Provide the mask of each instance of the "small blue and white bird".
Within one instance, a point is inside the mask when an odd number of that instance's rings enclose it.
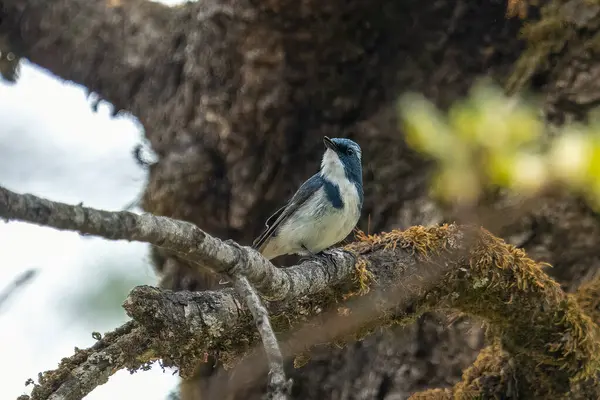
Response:
[[[281,255],[294,254],[305,256],[314,256],[344,239],[355,227],[360,217],[363,201],[361,147],[350,139],[323,137],[326,150],[322,159],[320,171],[309,179],[302,185],[285,206],[276,211],[266,222],[266,230],[253,242],[253,248],[257,249],[266,259],[272,259]]]

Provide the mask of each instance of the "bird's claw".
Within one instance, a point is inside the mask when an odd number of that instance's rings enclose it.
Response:
[[[335,264],[333,254],[333,252],[326,251],[322,251],[320,254],[320,257],[324,258],[326,261],[332,264]]]
[[[310,252],[307,248],[303,248],[308,254],[301,257],[300,259],[300,263],[308,261],[323,261],[323,260],[328,263],[333,263],[333,257],[332,253],[326,251],[322,251],[318,253],[314,253]]]
[[[299,262],[301,263],[309,261],[318,261],[320,258],[318,254],[308,254],[310,255],[305,255],[300,258]]]

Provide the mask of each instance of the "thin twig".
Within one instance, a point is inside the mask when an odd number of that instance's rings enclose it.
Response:
[[[292,383],[291,380],[286,380],[283,363],[283,358],[275,335],[271,326],[268,313],[261,301],[259,297],[246,278],[242,276],[233,276],[233,283],[236,291],[244,300],[254,318],[255,323],[261,337],[269,367],[269,380],[266,398],[272,400],[284,400],[288,399]]]
[[[13,295],[21,289],[34,278],[37,274],[39,270],[33,269],[28,269],[15,278],[0,294],[0,309],[6,301]]]

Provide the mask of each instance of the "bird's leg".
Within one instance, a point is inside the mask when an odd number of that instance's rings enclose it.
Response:
[[[306,261],[310,261],[312,259],[318,259],[320,260],[325,259],[326,262],[333,263],[333,259],[331,254],[325,251],[322,251],[318,253],[314,253],[308,249],[305,245],[301,245],[302,249],[308,254],[302,258],[301,257],[300,262]]]
[[[323,251],[319,253],[319,256],[326,259],[329,263],[334,264],[335,264],[333,256],[333,252],[330,252],[326,250],[323,250]]]
[[[306,253],[307,254],[302,257],[301,257],[299,261],[301,262],[305,261],[309,261],[312,259],[319,259],[320,257],[319,255],[314,253],[307,248],[303,243],[301,246],[302,248]]]

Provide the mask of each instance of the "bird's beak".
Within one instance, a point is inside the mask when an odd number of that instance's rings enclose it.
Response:
[[[330,149],[335,152],[337,151],[337,147],[335,144],[329,137],[325,136],[323,140],[325,145],[328,149]]]

